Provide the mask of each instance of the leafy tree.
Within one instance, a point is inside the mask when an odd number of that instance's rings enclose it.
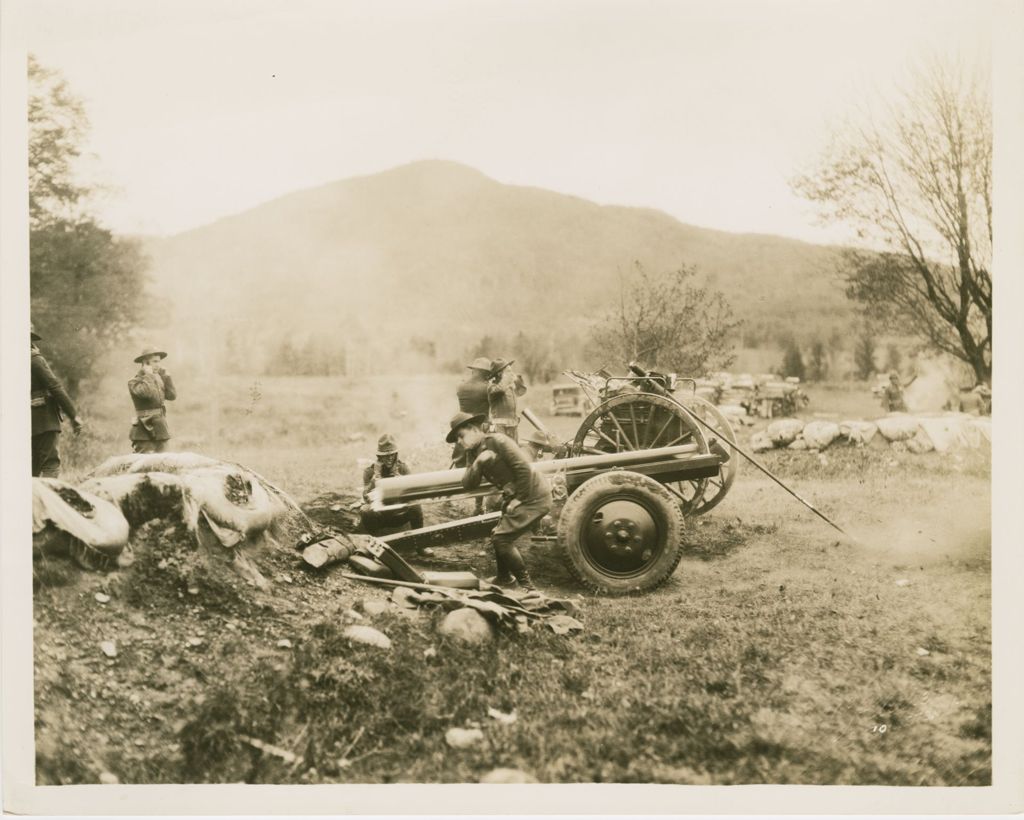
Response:
[[[528,335],[521,330],[513,340],[512,354],[517,363],[515,369],[526,377],[529,383],[547,383],[558,373],[558,365],[555,359],[554,346],[550,339],[542,338],[535,334]]]
[[[794,340],[790,340],[785,349],[781,370],[784,377],[796,377],[802,380],[806,377],[805,366],[801,352]]]
[[[732,311],[722,293],[693,285],[696,267],[686,265],[665,274],[652,274],[637,261],[629,275],[621,276],[619,305],[592,329],[592,341],[595,349],[609,360],[636,361],[652,368],[694,375],[727,368],[735,358],[732,348],[732,338],[740,323],[732,319]]]
[[[807,377],[812,381],[822,381],[827,378],[829,367],[828,356],[825,343],[820,338],[816,338],[812,344],[810,354],[810,358],[807,370]]]
[[[65,80],[30,57],[28,64],[29,96],[29,159],[30,289],[32,316],[38,332],[45,337],[47,353],[72,394],[77,394],[81,381],[91,375],[102,353],[123,340],[144,312],[143,284],[147,262],[138,243],[115,236],[86,213],[91,189],[76,180],[75,167],[88,124],[82,105],[71,93]]]
[[[816,170],[794,181],[795,189],[819,205],[826,220],[852,224],[866,245],[885,249],[880,253],[856,249],[845,252],[842,263],[850,297],[864,304],[878,319],[901,322],[935,348],[967,362],[979,380],[990,381],[992,328],[992,116],[987,82],[956,66],[937,63],[898,93],[881,118],[869,118],[864,125],[843,124]]]
[[[869,379],[876,372],[875,357],[877,346],[877,331],[870,323],[865,323],[861,327],[856,339],[854,347],[854,360],[857,377],[863,380]]]

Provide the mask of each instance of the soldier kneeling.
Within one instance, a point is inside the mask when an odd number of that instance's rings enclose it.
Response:
[[[387,433],[379,438],[375,462],[366,468],[363,477],[364,490],[363,495],[364,503],[359,511],[362,528],[370,535],[382,535],[387,530],[395,530],[407,524],[413,529],[423,528],[423,514],[420,505],[410,505],[397,510],[376,511],[369,504],[369,496],[379,479],[409,474],[410,470],[405,462],[400,460],[397,445],[394,438]]]

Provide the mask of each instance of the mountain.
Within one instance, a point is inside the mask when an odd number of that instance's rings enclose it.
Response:
[[[581,332],[617,303],[621,276],[638,260],[649,270],[666,270],[693,263],[708,284],[725,292],[737,315],[757,327],[782,326],[798,332],[809,324],[830,329],[849,318],[850,309],[833,273],[835,249],[779,237],[731,233],[686,225],[658,210],[603,205],[537,188],[501,184],[466,166],[446,161],[425,161],[292,193],[244,212],[171,237],[148,241],[154,289],[174,307],[176,335],[193,341],[228,330],[252,341],[315,332],[351,342],[371,336],[393,343],[413,336],[435,341],[443,351],[458,353],[483,334]]]

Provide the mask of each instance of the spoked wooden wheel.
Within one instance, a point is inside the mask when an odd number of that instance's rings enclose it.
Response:
[[[648,393],[636,393],[615,396],[603,402],[583,421],[572,444],[571,456],[635,451],[690,444],[696,445],[698,453],[705,454],[709,452],[706,438],[700,427],[675,400]],[[663,484],[678,499],[683,515],[689,515],[699,508],[708,482],[706,478]]]
[[[735,448],[736,438],[735,432],[725,416],[719,411],[715,405],[700,397],[690,397],[682,400],[682,404],[715,432],[711,434],[706,427],[702,429],[706,437],[715,439],[729,455],[729,460],[723,464],[719,475],[709,479],[702,498],[692,511],[693,515],[700,515],[710,510],[723,500],[732,485],[739,467],[739,454]]]

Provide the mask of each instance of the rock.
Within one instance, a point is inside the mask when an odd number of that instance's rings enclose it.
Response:
[[[840,435],[846,438],[849,443],[859,445],[864,445],[869,443],[875,436],[878,431],[878,427],[872,422],[860,420],[849,420],[839,423],[839,429]]]
[[[763,432],[757,432],[752,435],[750,441],[750,445],[753,452],[762,452],[773,449],[774,445],[770,438]]]
[[[101,592],[97,592],[94,596],[95,600],[100,603],[103,604],[109,603],[111,599],[109,595]]]
[[[803,438],[809,448],[816,449],[824,449],[830,445],[840,434],[840,429],[838,424],[830,421],[813,421],[804,426],[802,433]]]
[[[279,648],[292,648],[292,643],[289,639],[285,638],[277,641],[276,646]]]
[[[496,768],[481,777],[479,782],[483,784],[512,784],[535,783],[539,782],[533,776],[519,769],[505,768]]]
[[[109,658],[116,658],[118,654],[118,650],[115,642],[111,641],[105,641],[100,644],[101,651]]]
[[[188,594],[194,596],[198,595],[200,591],[198,587],[194,586],[189,586],[187,589]]]
[[[114,774],[108,771],[104,771],[99,774],[99,782],[104,785],[115,785],[120,783],[119,778]]]
[[[375,599],[364,599],[361,603],[361,607],[364,614],[372,617],[381,615],[388,610],[388,602]]]
[[[343,614],[344,617],[355,621],[359,621],[363,620],[363,616],[360,613],[353,609],[347,609]]]
[[[764,432],[770,440],[777,446],[786,446],[796,439],[804,427],[804,421],[797,419],[779,419],[770,423]]]
[[[439,633],[448,638],[471,645],[484,644],[494,639],[494,627],[476,610],[467,607],[451,611],[443,619],[438,629]]]
[[[354,642],[377,647],[383,649],[390,649],[392,645],[390,638],[380,631],[372,627],[354,624],[346,627],[343,633],[345,637]]]
[[[915,436],[919,428],[918,420],[914,417],[903,414],[891,414],[877,419],[876,423],[878,430],[884,438],[891,442],[905,441]]]
[[[803,438],[798,438],[787,445],[787,449],[794,450],[808,450],[808,444]]]
[[[479,729],[466,729],[454,727],[447,730],[445,737],[446,742],[450,747],[458,749],[464,749],[469,748],[483,741],[484,737],[483,732]]]
[[[919,428],[914,436],[904,442],[909,452],[919,454],[929,452],[936,449],[932,441],[927,432],[923,429]]]
[[[510,725],[516,722],[517,718],[517,714],[515,709],[510,713],[506,713],[488,706],[487,712],[489,717],[504,725]]]
[[[917,655],[922,657],[930,655],[930,652],[926,649],[922,647],[918,647],[916,651]]]
[[[427,647],[423,652],[423,657],[428,660],[437,657],[437,651],[435,647]]]
[[[203,638],[197,637],[190,637],[186,640],[186,644],[190,647],[194,647],[193,648],[201,646],[204,642]]]
[[[905,587],[910,585],[912,583],[907,579],[900,579],[895,582],[896,587]]]
[[[342,507],[340,504],[334,504],[329,507],[329,510],[333,512],[337,512],[341,511]]]

